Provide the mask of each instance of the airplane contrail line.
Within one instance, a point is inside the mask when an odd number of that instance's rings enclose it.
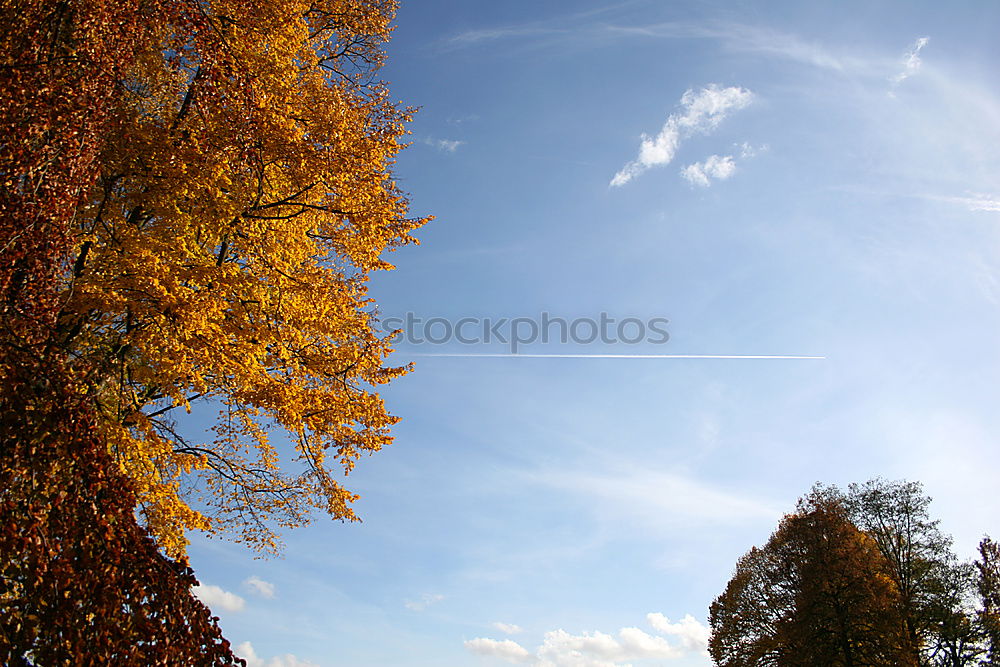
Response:
[[[825,360],[827,356],[817,355],[748,355],[702,354],[577,354],[555,353],[547,354],[531,353],[412,353],[408,356],[425,357],[456,357],[511,358],[548,358],[641,359],[753,359],[776,360]]]

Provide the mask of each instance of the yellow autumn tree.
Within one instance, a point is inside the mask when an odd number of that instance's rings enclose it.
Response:
[[[302,525],[317,508],[339,519],[355,520],[350,504],[357,497],[336,481],[337,471],[349,472],[360,457],[390,443],[393,422],[375,388],[408,370],[385,366],[390,341],[376,332],[374,305],[365,290],[370,271],[392,268],[383,253],[415,240],[409,233],[427,220],[408,218],[408,201],[392,179],[391,168],[412,110],[394,104],[378,75],[396,6],[395,0],[165,0],[144,4],[136,63],[120,82],[110,136],[101,155],[98,185],[76,213],[75,263],[67,268],[58,336],[78,368],[90,374],[102,430],[114,459],[134,485],[140,515],[169,555],[183,555],[186,530],[225,531],[261,550],[275,550],[277,528]],[[183,436],[177,420],[197,400],[220,410],[213,436],[196,441]],[[272,425],[291,438],[268,439]]]

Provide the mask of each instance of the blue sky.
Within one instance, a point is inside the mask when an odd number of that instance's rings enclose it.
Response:
[[[969,557],[982,533],[1000,534],[994,476],[999,468],[1000,283],[1000,47],[994,38],[1000,6],[989,2],[776,3],[421,0],[402,4],[385,74],[396,97],[421,108],[396,171],[418,214],[438,217],[418,234],[423,244],[393,254],[398,270],[377,276],[371,285],[383,316],[537,318],[543,311],[564,318],[668,318],[669,342],[661,344],[527,344],[520,351],[535,354],[818,355],[810,360],[451,357],[417,356],[432,353],[507,353],[503,344],[399,344],[396,358],[417,368],[383,392],[392,411],[402,417],[393,446],[362,462],[348,480],[364,524],[323,522],[288,534],[283,558],[259,561],[237,544],[196,538],[190,556],[225,632],[255,667],[406,665],[708,665],[703,646],[708,605],[724,586],[739,555],[766,539],[778,519],[815,481],[842,484],[878,476],[922,480],[959,554]]]

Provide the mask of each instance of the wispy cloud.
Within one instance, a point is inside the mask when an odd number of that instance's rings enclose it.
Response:
[[[502,632],[509,635],[523,633],[523,629],[518,625],[500,622],[493,622],[493,627]]]
[[[422,143],[433,147],[444,152],[452,153],[456,152],[458,148],[465,144],[465,142],[460,140],[438,139],[426,137],[419,140]]]
[[[748,106],[754,97],[752,91],[739,87],[722,88],[714,83],[698,91],[686,90],[680,101],[681,110],[669,116],[656,137],[642,136],[637,158],[627,164],[615,174],[610,183],[611,187],[619,187],[653,167],[667,165],[673,160],[682,139],[693,134],[708,133],[717,127],[730,112]]]
[[[315,663],[305,660],[299,658],[293,654],[285,654],[281,656],[276,656],[266,660],[258,656],[250,641],[245,641],[235,647],[234,652],[240,657],[246,660],[247,667],[319,667]]]
[[[1000,197],[981,195],[976,197],[963,199],[962,202],[967,205],[970,211],[977,211],[1000,212]]]
[[[596,11],[562,15],[548,20],[468,30],[446,39],[441,45],[447,50],[504,41],[518,41],[524,46],[564,49],[571,47],[597,49],[608,48],[609,43],[640,38],[676,40],[705,40],[714,42],[727,52],[795,63],[837,74],[870,76],[884,80],[887,67],[892,67],[896,59],[886,55],[859,52],[843,46],[831,45],[766,26],[719,20],[693,21],[661,21],[625,24],[597,18],[613,6]],[[909,69],[911,56],[915,59],[912,66],[919,67],[919,50],[927,41],[922,37],[908,54],[903,66]]]
[[[430,594],[426,593],[421,596],[419,600],[404,600],[404,607],[412,611],[422,611],[428,607],[444,599],[444,596],[439,594]]]
[[[243,582],[244,588],[264,598],[271,599],[275,597],[275,588],[274,584],[261,579],[254,574]]]
[[[199,584],[192,589],[195,596],[211,609],[215,611],[219,609],[236,612],[244,610],[245,605],[245,600],[240,596],[230,592],[226,591],[219,587],[214,585],[203,585]]]
[[[736,165],[732,156],[711,155],[706,160],[688,165],[681,170],[681,176],[691,184],[696,186],[709,187],[712,180],[725,180],[731,177],[736,171]]]
[[[445,42],[445,46],[457,47],[468,46],[488,42],[522,37],[545,36],[569,33],[569,30],[537,25],[518,25],[492,28],[468,30],[448,38]]]
[[[830,48],[822,43],[805,39],[797,35],[764,26],[720,21],[695,22],[687,21],[663,21],[641,24],[619,24],[603,21],[594,21],[588,13],[582,13],[551,20],[470,30],[455,35],[442,42],[444,49],[455,49],[502,41],[530,41],[536,46],[563,48],[570,44],[594,48],[605,48],[609,42],[639,38],[681,40],[697,39],[714,41],[729,52],[784,60],[838,73],[876,73],[887,63],[887,59],[875,59]]]
[[[769,146],[766,144],[755,146],[747,142],[739,143],[735,146],[740,149],[740,157],[743,159],[749,159],[754,157],[769,150]]]
[[[588,35],[596,28],[600,29],[600,24],[592,22],[594,18],[607,13],[618,11],[627,6],[643,2],[646,0],[626,0],[603,6],[557,16],[549,20],[537,20],[528,22],[466,30],[444,40],[441,44],[445,49],[450,49],[475,46],[497,41],[551,37],[572,39]]]
[[[689,614],[675,624],[661,613],[651,613],[645,618],[660,635],[651,634],[637,627],[623,627],[615,635],[598,631],[575,634],[559,629],[546,632],[541,645],[533,653],[514,641],[477,638],[464,642],[466,649],[478,655],[500,658],[512,663],[528,663],[538,667],[622,667],[625,661],[653,659],[676,659],[691,654],[706,655],[709,629]]]
[[[966,196],[917,195],[922,199],[937,201],[959,205],[973,212],[1000,212],[1000,196],[994,195],[972,193]]]
[[[819,43],[807,41],[794,34],[758,26],[735,23],[718,23],[659,22],[654,24],[625,26],[619,25],[606,27],[608,33],[634,37],[638,36],[663,39],[704,39],[717,41],[725,49],[732,52],[779,58],[824,69],[840,72],[863,65],[863,60],[847,56],[836,55]]]
[[[915,41],[911,47],[905,54],[902,62],[903,68],[901,71],[890,78],[892,88],[896,88],[904,81],[918,72],[922,64],[920,53],[929,41],[929,37],[921,37]]]
[[[761,500],[740,495],[670,471],[658,471],[647,466],[622,466],[605,471],[589,472],[554,470],[535,475],[533,481],[551,488],[564,491],[577,499],[597,518],[633,531],[638,524],[645,530],[658,530],[672,533],[680,527],[717,523],[736,524],[757,520],[769,523],[781,517],[781,510]]]
[[[754,54],[778,58],[836,72],[842,72],[866,67],[866,61],[850,55],[836,54],[820,43],[803,39],[797,35],[763,27],[737,24],[727,24],[712,29],[705,34],[721,41],[724,47],[734,52]]]

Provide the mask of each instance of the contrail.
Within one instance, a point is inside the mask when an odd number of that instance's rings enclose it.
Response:
[[[541,354],[499,353],[413,353],[408,356],[423,357],[477,357],[500,358],[574,358],[581,359],[585,358],[604,359],[770,359],[793,360],[825,360],[826,356],[808,355],[733,355],[711,354]]]

